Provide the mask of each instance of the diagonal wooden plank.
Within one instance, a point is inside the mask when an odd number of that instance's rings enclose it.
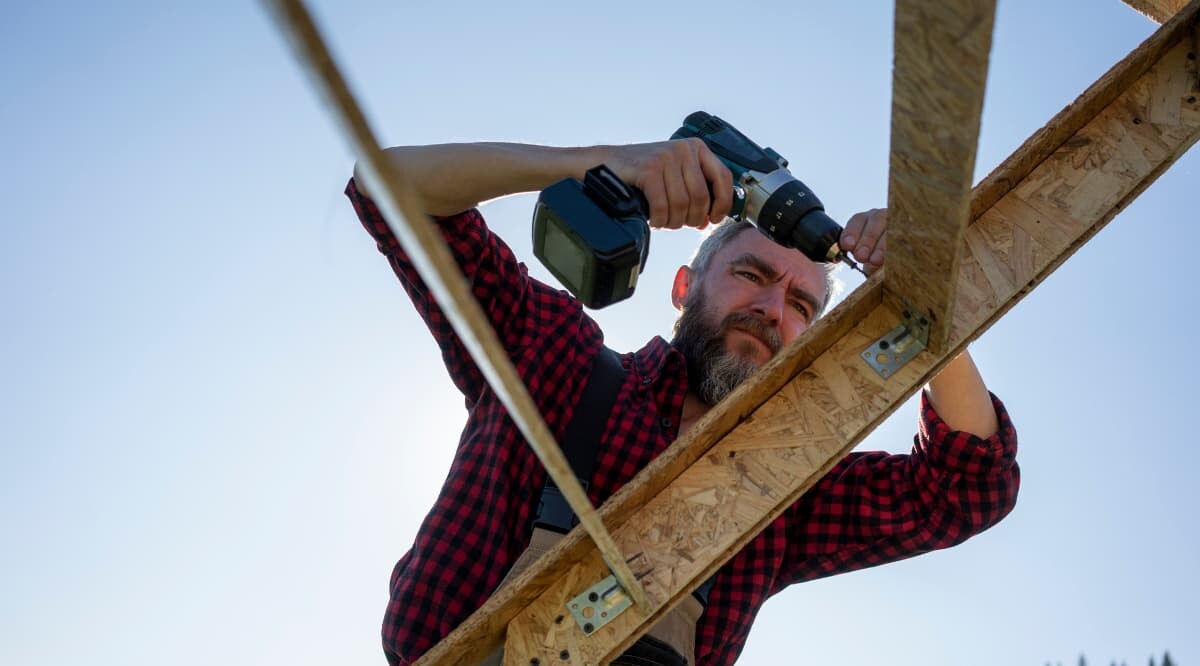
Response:
[[[392,232],[400,239],[421,276],[439,302],[465,347],[550,475],[600,551],[622,587],[638,605],[646,606],[644,591],[584,491],[509,358],[436,226],[420,211],[424,209],[388,161],[304,5],[300,0],[263,0],[269,10],[339,126],[360,159],[360,169]]]
[[[1151,19],[1159,23],[1165,23],[1181,9],[1186,5],[1188,0],[1123,0],[1127,5]]]
[[[950,325],[954,283],[969,206],[995,12],[995,0],[897,0],[895,11],[894,63],[889,186],[888,267],[885,287],[888,293],[926,316],[930,325],[929,347],[935,354],[944,347]]]
[[[753,502],[733,503],[737,521],[748,521],[750,535],[774,512],[782,509],[958,351],[987,328],[1145,188],[1200,136],[1200,110],[1193,91],[1178,101],[1178,124],[1147,122],[1150,100],[1182,70],[1196,80],[1195,61],[1187,58],[1195,34],[1198,0],[1152,36],[1039,132],[975,190],[969,252],[961,261],[950,346],[941,357],[926,351],[886,383],[873,378],[858,363],[859,344],[896,322],[895,308],[884,302],[878,275],[743,386],[601,508],[601,517],[622,543],[631,538],[638,548],[647,547],[641,527],[675,511],[670,504],[696,497],[695,488],[707,480],[729,478],[730,472],[707,469],[736,451],[749,475],[782,464],[781,475],[753,478],[781,500],[755,523],[743,512],[763,510]],[[512,656],[547,663],[581,663],[598,654],[616,654],[663,611],[711,572],[749,536],[730,538],[723,528],[701,534],[713,546],[692,552],[689,563],[673,552],[660,563],[669,574],[646,590],[659,606],[653,614],[636,613],[589,638],[545,630],[546,608],[561,608],[566,588],[583,589],[560,581],[596,581],[605,571],[578,530],[488,602],[417,664],[473,664],[498,647],[511,620],[513,647],[535,650]],[[803,439],[805,446],[780,446],[796,411],[805,414],[792,431]],[[557,640],[578,648],[561,661]],[[748,458],[767,450],[775,458]],[[841,368],[842,379],[824,368]],[[669,537],[678,541],[689,536],[678,532]]]

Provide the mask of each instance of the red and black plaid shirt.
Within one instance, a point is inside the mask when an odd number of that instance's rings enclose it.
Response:
[[[948,428],[923,397],[920,427],[911,455],[853,452],[719,571],[696,633],[698,666],[730,665],[738,659],[757,611],[766,599],[791,584],[889,562],[958,543],[996,523],[1013,508],[1018,486],[1015,432],[1001,403],[993,397],[1000,424],[1000,433],[986,440]],[[468,417],[445,485],[419,530],[411,550],[396,564],[391,580],[391,598],[382,627],[385,651],[392,665],[413,662],[485,602],[529,542],[533,514],[547,475],[470,357],[373,204],[351,182],[345,191],[439,344],[450,376],[466,398]],[[477,210],[438,220],[448,244],[551,429],[561,439],[603,338],[597,325],[571,296],[530,278],[505,243],[489,231]],[[675,439],[687,386],[686,365],[680,353],[658,336],[640,350],[621,356],[627,375],[608,421],[587,492],[598,507]]]

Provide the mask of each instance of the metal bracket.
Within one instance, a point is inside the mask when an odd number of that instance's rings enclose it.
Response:
[[[568,602],[568,610],[585,634],[589,635],[605,625],[633,605],[632,600],[616,580],[615,576],[608,576]]]
[[[929,323],[927,318],[914,313],[914,308],[907,306],[903,312],[903,322],[870,345],[862,354],[865,361],[884,379],[890,377],[910,360],[926,348],[929,336]]]

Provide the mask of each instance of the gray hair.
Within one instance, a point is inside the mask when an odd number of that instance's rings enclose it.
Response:
[[[697,249],[688,267],[698,280],[708,268],[715,254],[726,244],[743,231],[750,229],[758,230],[753,224],[744,220],[729,218],[713,226]],[[833,263],[821,264],[824,269],[826,293],[820,309],[815,318],[824,314],[834,295],[838,290],[840,285],[834,274],[837,264]]]

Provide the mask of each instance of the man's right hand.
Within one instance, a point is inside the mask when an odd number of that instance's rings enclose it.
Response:
[[[732,205],[733,185],[731,172],[699,138],[689,138],[652,143],[608,147],[611,154],[604,162],[624,181],[642,190],[650,206],[650,223],[652,227],[676,229],[687,226],[703,229],[711,222],[720,222],[728,215]]]

